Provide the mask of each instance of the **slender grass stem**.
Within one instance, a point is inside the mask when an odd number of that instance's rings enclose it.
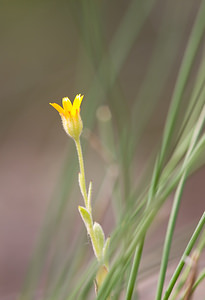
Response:
[[[129,279],[128,284],[126,295],[126,300],[130,300],[132,297],[134,289],[134,287],[138,272],[143,251],[145,238],[146,232],[140,243],[137,247],[135,251],[135,253],[132,267]],[[151,202],[151,200],[154,194],[154,184],[156,181],[157,175],[157,171],[156,164],[154,170],[154,171],[152,179],[152,183],[150,189],[146,206],[146,211],[149,206]]]
[[[123,253],[123,257],[126,264],[129,260],[134,250],[138,246],[139,240],[143,240],[142,239],[157,213],[159,209],[164,201],[173,190],[179,181],[181,176],[186,170],[188,171],[193,163],[204,148],[205,144],[205,137],[200,140],[188,159],[188,161],[177,176],[175,176],[172,183],[169,183],[169,188],[164,191],[163,188],[157,196],[157,202],[155,202],[155,205],[151,204],[147,211],[146,215],[144,217],[140,222],[134,234],[134,238],[127,249],[126,253]],[[118,258],[115,262],[109,272],[107,277],[104,282],[102,288],[99,293],[97,299],[99,300],[106,299],[106,296],[104,296],[104,291],[107,291],[108,287],[111,288],[112,283],[110,278],[113,278],[113,275],[117,268],[123,268],[123,262],[121,258]],[[166,186],[168,183],[163,184]],[[205,219],[204,222],[205,224]]]
[[[203,233],[204,234],[202,234],[199,242],[197,246],[197,250],[199,253],[200,254],[204,248],[205,246],[205,229]]]
[[[161,299],[166,300],[169,298],[169,297],[179,276],[183,267],[185,263],[185,259],[190,253],[193,247],[205,224],[205,212],[204,212],[193,234],[185,250],[177,267],[174,273],[166,290],[163,298]]]
[[[205,245],[205,230],[204,230],[200,237],[199,241],[196,248],[193,252],[190,258],[190,263],[188,263],[180,278],[178,285],[174,290],[172,294],[172,300],[175,300],[185,284],[190,276],[194,269],[196,270],[199,258],[203,249]],[[199,278],[204,275],[201,273],[197,279],[195,280],[200,282],[200,281],[204,278]],[[197,285],[193,284],[191,292],[192,294],[199,283]],[[180,300],[184,299],[184,295],[181,295]],[[195,285],[195,289],[194,287]]]
[[[163,252],[160,270],[160,273],[158,283],[156,296],[156,300],[160,300],[161,298],[164,284],[165,278],[168,262],[169,255],[171,247],[171,244],[173,236],[176,220],[178,213],[180,203],[183,189],[187,176],[187,171],[185,171],[182,176],[179,183],[175,196],[173,205],[169,220],[167,231],[165,239]],[[205,106],[204,106],[201,113],[199,117],[193,133],[189,148],[188,148],[184,161],[183,166],[185,166],[196,144],[205,120]]]
[[[160,273],[158,283],[156,296],[155,300],[160,300],[162,295],[163,287],[167,268],[169,255],[171,247],[171,244],[175,226],[180,204],[180,202],[183,190],[187,175],[186,171],[182,177],[178,186],[171,213],[168,225],[166,237],[165,239],[163,252],[162,261],[160,269]]]
[[[205,278],[205,268],[200,274],[196,280],[192,288],[192,294],[194,291],[198,286]]]
[[[205,25],[204,19],[205,7],[205,2],[203,2],[199,10],[198,16],[195,22],[189,41],[179,72],[178,79],[174,91],[171,105],[170,110],[168,115],[163,137],[161,150],[158,158],[156,162],[152,180],[152,182],[148,200],[148,206],[151,201],[156,190],[158,183],[162,167],[168,147],[170,143],[173,132],[175,122],[177,117],[178,109],[180,104],[183,93],[195,55],[202,37],[204,31]],[[127,300],[131,299],[133,291],[133,283],[136,279],[141,258],[143,249],[144,242],[141,242],[141,245],[136,249],[135,256],[130,276],[127,292]],[[180,200],[179,201],[179,197],[174,206],[175,213],[173,211],[172,222],[176,217]],[[163,289],[162,280],[163,275],[161,275],[159,289]],[[173,230],[172,226],[170,224],[170,237]],[[183,186],[184,182],[181,183],[181,189]],[[164,264],[163,269],[166,268],[166,264]],[[166,252],[165,257],[169,254]],[[158,294],[162,294],[159,290]],[[166,271],[164,269],[163,273]],[[167,242],[168,244],[168,237]]]
[[[144,243],[144,238],[143,240],[138,246],[135,252],[134,260],[133,261],[133,265],[130,276],[127,289],[126,300],[130,300],[132,297],[132,296],[134,289],[135,282],[137,275],[139,267],[142,254]]]
[[[205,11],[205,1],[202,1],[200,8],[199,8],[197,17],[191,33],[187,47],[184,56],[179,72],[178,78],[176,84],[173,95],[170,109],[169,113],[165,127],[163,138],[161,152],[159,158],[159,163],[160,167],[163,162],[171,136],[173,132],[174,125],[178,111],[180,101],[183,94],[184,90],[194,59],[205,29],[205,17],[204,19]]]

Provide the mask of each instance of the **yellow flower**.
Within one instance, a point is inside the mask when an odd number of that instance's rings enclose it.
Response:
[[[80,115],[80,107],[82,100],[84,96],[80,94],[79,94],[74,98],[73,105],[68,97],[63,98],[62,101],[62,107],[56,103],[50,103],[59,113],[61,117],[63,125],[64,128],[67,134],[71,136],[74,140],[78,140],[82,131],[83,125]]]

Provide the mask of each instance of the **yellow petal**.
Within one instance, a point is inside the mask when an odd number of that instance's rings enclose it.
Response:
[[[56,103],[48,103],[55,108],[60,114],[64,114],[64,110],[61,106]]]
[[[72,109],[72,104],[69,98],[68,97],[64,97],[62,100],[63,107],[65,111],[70,112]]]
[[[81,94],[80,94],[76,95],[76,96],[73,103],[73,108],[76,112],[76,109],[79,110],[82,100],[84,96],[82,95],[81,97]]]

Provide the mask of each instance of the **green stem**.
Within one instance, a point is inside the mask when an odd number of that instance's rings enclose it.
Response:
[[[88,209],[88,198],[86,186],[85,174],[84,167],[84,162],[83,158],[82,149],[80,141],[80,139],[76,140],[75,141],[76,148],[77,150],[79,163],[81,178],[82,179],[81,184],[81,189],[85,203],[86,208]]]
[[[186,180],[187,175],[187,171],[185,171],[182,176],[180,181],[176,192],[172,209],[169,220],[164,246],[162,258],[158,283],[156,296],[156,300],[160,300],[161,298],[164,284],[168,261],[174,230],[179,209],[179,205],[180,205],[183,188]],[[185,166],[196,144],[201,131],[202,130],[205,119],[205,106],[204,106],[200,115],[192,136],[189,147],[186,154],[184,161],[183,166]]]
[[[183,267],[185,263],[185,259],[190,253],[202,229],[205,224],[205,212],[204,212],[193,234],[187,246],[179,263],[174,273],[166,290],[164,295],[163,300],[167,300],[169,297],[179,276]]]
[[[197,250],[199,253],[200,255],[205,246],[205,229],[200,238],[200,240],[197,246]]]
[[[161,150],[157,160],[155,166],[148,202],[148,207],[151,202],[152,198],[156,191],[160,175],[164,160],[172,135],[174,126],[177,116],[177,114],[181,98],[183,94],[184,90],[188,77],[194,58],[203,34],[205,25],[204,19],[205,1],[201,6],[195,23],[193,28],[187,48],[180,68],[178,77],[176,85],[174,91],[168,117],[166,123],[163,137]],[[141,257],[142,253],[136,253],[143,248],[143,243],[136,249],[135,256],[129,282],[133,282],[136,278]],[[128,286],[127,294],[131,295],[126,299],[131,299],[132,295],[129,290]]]
[[[131,300],[133,295],[134,287],[138,272],[141,260],[143,250],[144,246],[145,237],[146,233],[145,233],[141,240],[139,244],[136,248],[134,258],[130,275],[127,289],[126,296],[126,300]],[[154,170],[150,187],[148,198],[146,206],[146,211],[150,205],[155,192],[155,186],[158,179],[158,174],[157,169],[158,163],[158,159],[157,159]]]
[[[174,300],[178,297],[177,296],[186,282],[191,270],[192,266],[192,264],[188,264],[185,270],[184,270],[177,287],[175,289],[172,294],[172,298],[170,298]],[[205,229],[202,233],[196,248],[191,257],[192,261],[194,257],[194,259],[197,264],[197,262],[203,249],[205,245]],[[197,278],[196,282],[201,282],[201,280],[202,280],[201,275]],[[196,287],[195,284],[194,284],[192,288],[192,294]],[[180,299],[184,299],[182,295]]]
[[[142,241],[138,246],[137,249],[136,249],[134,258],[131,272],[128,284],[126,296],[125,300],[130,300],[132,297],[135,284],[135,282],[137,275],[141,259],[144,243],[144,237]]]
[[[162,295],[163,287],[166,273],[169,255],[171,247],[171,244],[172,240],[177,217],[181,200],[182,193],[186,179],[187,172],[185,172],[182,177],[178,186],[175,197],[172,209],[169,220],[164,246],[163,252],[159,278],[158,283],[156,296],[156,300],[160,300]]]
[[[163,162],[168,146],[170,142],[171,136],[173,132],[174,126],[179,108],[180,101],[184,91],[185,86],[187,82],[188,78],[195,56],[201,40],[203,36],[205,28],[205,17],[204,19],[205,11],[205,1],[202,1],[198,11],[198,14],[192,30],[186,50],[183,59],[179,72],[178,78],[175,86],[169,113],[165,127],[162,143],[161,151],[159,157],[159,165],[161,166]]]
[[[84,167],[84,163],[80,138],[76,140],[75,141],[76,147],[78,155],[79,164],[81,177],[80,183],[81,190],[84,200],[86,209],[87,209],[91,216],[91,221],[88,225],[90,226],[87,226],[87,230],[91,240],[94,252],[96,257],[99,262],[102,260],[102,253],[101,249],[99,249],[98,241],[97,241],[95,233],[93,229],[93,223],[92,219],[91,208],[88,198],[86,186],[85,174]]]
[[[203,280],[204,278],[205,280],[205,270],[203,270],[198,277],[195,282],[192,288],[192,294],[194,291]]]

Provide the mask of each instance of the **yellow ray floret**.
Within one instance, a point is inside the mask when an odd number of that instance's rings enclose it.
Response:
[[[77,139],[78,139],[82,131],[83,126],[82,121],[80,115],[80,107],[82,100],[84,96],[80,94],[79,94],[74,98],[73,105],[68,97],[64,97],[62,100],[62,107],[56,103],[50,103],[50,105],[54,107],[59,113],[61,117],[64,129],[65,129],[66,133],[76,140]]]
[[[55,108],[60,114],[64,114],[64,110],[61,106],[56,103],[48,103]]]

